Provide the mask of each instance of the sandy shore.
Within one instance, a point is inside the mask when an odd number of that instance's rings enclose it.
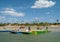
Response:
[[[14,30],[20,28],[20,26],[0,26],[0,30]],[[53,31],[60,31],[60,26],[48,26],[48,30]],[[37,28],[37,26],[30,26],[31,30],[36,30]],[[27,31],[25,30],[29,27],[27,26],[26,25],[24,29],[20,29],[23,31]],[[44,29],[45,29],[47,28],[43,26],[39,26],[39,28]]]

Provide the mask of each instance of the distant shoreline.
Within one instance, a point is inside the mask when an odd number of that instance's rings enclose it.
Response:
[[[47,27],[48,27],[48,30],[53,31],[60,31],[60,25],[52,25],[48,26],[39,26],[39,28],[44,29]],[[19,28],[21,26],[0,26],[0,30],[5,30],[3,29],[8,30],[14,30]],[[37,27],[38,26],[30,26],[31,29],[35,30]],[[27,28],[29,27],[27,26],[24,27]],[[25,30],[27,29],[23,29]]]

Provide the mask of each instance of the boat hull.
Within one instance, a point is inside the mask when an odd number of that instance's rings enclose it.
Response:
[[[10,30],[0,30],[0,32],[10,32]]]
[[[47,30],[43,31],[38,31],[26,32],[16,32],[12,31],[9,33],[18,34],[41,34],[51,32],[49,31],[45,31]]]

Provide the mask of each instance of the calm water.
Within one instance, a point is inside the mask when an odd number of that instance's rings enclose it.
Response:
[[[51,32],[43,34],[35,35],[30,35],[20,34],[16,34],[6,33],[2,32],[4,33],[0,32],[0,42],[60,42],[60,32]]]

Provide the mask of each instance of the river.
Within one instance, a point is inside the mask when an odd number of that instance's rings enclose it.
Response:
[[[12,34],[8,32],[0,32],[0,42],[60,42],[60,27],[49,27],[49,30],[51,30],[51,32],[42,34],[36,35],[32,35],[20,34]]]

